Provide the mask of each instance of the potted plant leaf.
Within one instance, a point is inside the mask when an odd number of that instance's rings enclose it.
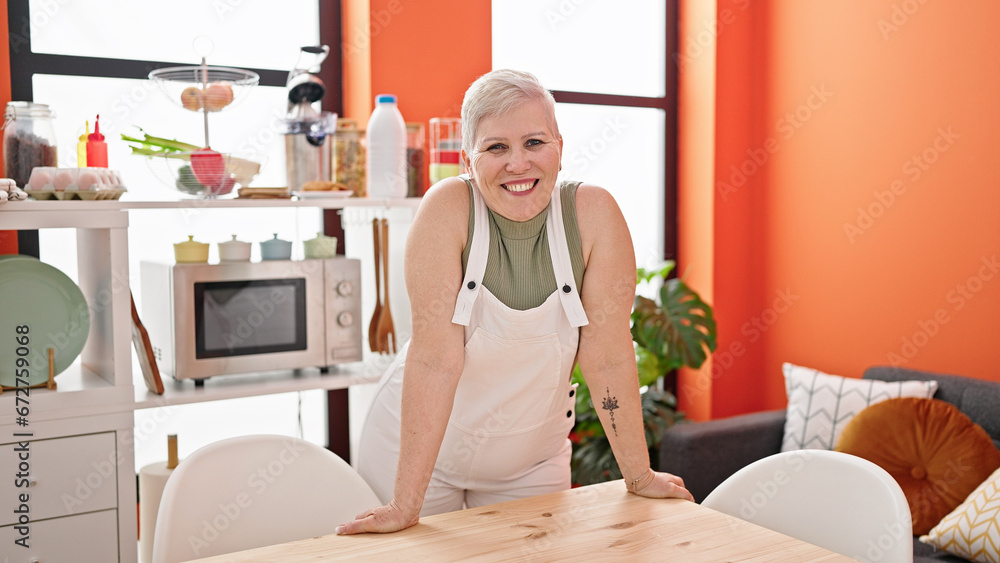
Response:
[[[631,332],[636,354],[645,436],[654,470],[660,457],[656,454],[660,438],[665,429],[684,418],[684,414],[678,411],[676,398],[670,389],[663,389],[663,377],[681,367],[699,368],[716,347],[716,325],[711,306],[679,278],[667,278],[675,266],[674,261],[666,261],[657,270],[637,269],[637,282],[659,286],[655,300],[637,294],[631,315]],[[574,485],[584,485],[619,479],[621,474],[585,382],[578,367],[573,371],[573,381],[579,384],[576,400],[576,425],[570,439],[573,443],[572,474]]]

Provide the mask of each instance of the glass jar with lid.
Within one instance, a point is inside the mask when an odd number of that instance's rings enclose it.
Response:
[[[53,115],[47,104],[19,101],[12,101],[7,104],[5,112],[4,135],[4,162],[5,176],[15,181],[20,188],[27,184],[34,167],[47,166],[57,167],[57,146],[53,123]]]
[[[333,137],[331,163],[332,181],[345,185],[352,191],[355,197],[363,197],[367,195],[365,170],[366,154],[364,142],[366,133],[364,129],[359,129],[355,120],[338,118],[337,130]]]
[[[424,145],[425,131],[422,123],[408,123],[406,124],[407,140],[407,166],[408,186],[407,197],[422,197],[426,189],[424,181],[425,155]]]

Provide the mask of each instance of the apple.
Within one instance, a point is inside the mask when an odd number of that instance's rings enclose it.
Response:
[[[202,94],[204,102],[205,109],[209,111],[219,111],[228,105],[233,101],[234,95],[233,88],[229,82],[222,81],[209,84]]]
[[[181,103],[184,108],[193,111],[199,111],[202,107],[202,91],[194,85],[183,90],[181,94]]]

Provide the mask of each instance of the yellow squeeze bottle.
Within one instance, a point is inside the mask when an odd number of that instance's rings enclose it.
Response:
[[[89,121],[85,121],[85,133],[79,137],[77,147],[78,167],[87,167],[87,144],[89,136]]]

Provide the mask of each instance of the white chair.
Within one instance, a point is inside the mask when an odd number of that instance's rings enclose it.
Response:
[[[873,463],[856,456],[828,450],[803,450],[778,453],[750,464],[729,477],[706,497],[702,505],[862,561],[897,562],[912,563],[912,526],[908,503],[900,487],[889,473]]]
[[[223,554],[279,543],[334,533],[336,526],[353,519],[358,513],[381,504],[372,490],[348,463],[324,448],[296,438],[271,435],[255,435],[222,440],[203,447],[181,461],[166,483],[158,512],[153,545],[153,563],[169,563]]]

